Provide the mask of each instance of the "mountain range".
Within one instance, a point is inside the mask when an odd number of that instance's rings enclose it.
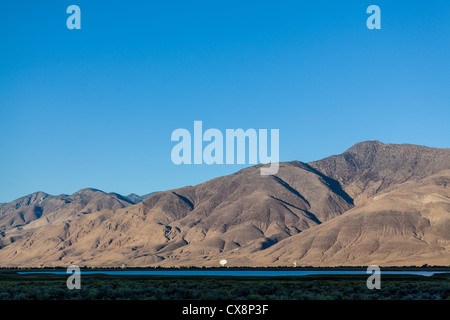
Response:
[[[0,206],[0,266],[67,266],[71,264],[82,266],[219,266],[219,261],[225,258],[230,266],[346,266],[375,264],[380,266],[431,265],[450,265],[450,149],[441,149],[405,144],[386,144],[376,141],[367,141],[356,144],[342,154],[309,163],[294,161],[281,163],[277,175],[260,176],[260,165],[247,168],[230,175],[216,178],[197,185],[140,196],[133,194],[123,196],[94,189],[83,189],[71,195],[52,196],[42,192],[37,192]]]

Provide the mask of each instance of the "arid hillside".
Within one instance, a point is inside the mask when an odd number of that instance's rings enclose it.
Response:
[[[295,265],[330,266],[353,265],[450,265],[450,150],[411,145],[384,144],[375,140],[357,144],[341,154],[307,164],[297,161],[281,163],[279,172],[272,176],[261,176],[259,166],[247,168],[231,175],[216,178],[198,185],[151,194],[144,201],[134,204],[141,197],[133,195],[126,197],[89,190],[95,197],[85,197],[81,204],[76,201],[77,194],[54,199],[43,193],[34,194],[0,206],[0,224],[1,232],[0,266],[66,266],[73,263],[82,266],[218,266],[219,259],[226,259],[229,266],[290,266]]]

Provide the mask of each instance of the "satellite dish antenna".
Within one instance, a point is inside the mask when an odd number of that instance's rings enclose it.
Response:
[[[228,260],[222,259],[224,260],[220,260],[219,263],[223,268],[226,264],[228,262],[226,261]]]

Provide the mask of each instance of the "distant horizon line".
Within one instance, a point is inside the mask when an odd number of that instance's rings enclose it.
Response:
[[[72,193],[66,193],[54,194],[50,193],[40,190],[23,195],[6,202],[0,202],[0,206],[1,205],[7,204],[28,196],[39,193],[43,193],[50,196],[64,196],[62,195],[70,196],[80,192],[84,190],[92,190],[101,192],[107,194],[116,194],[126,198],[130,196],[135,195],[139,197],[165,191],[178,189],[187,186],[193,186],[191,185],[184,185],[180,187],[175,187],[162,190],[148,192],[141,195],[134,192],[125,195],[121,193],[113,191],[108,192],[98,188],[92,187],[88,187],[82,188]],[[349,147],[341,153],[337,154],[332,154],[324,158],[307,162],[302,161],[297,159],[280,161],[277,163],[288,163],[296,161],[306,164],[313,162],[322,160],[332,156],[334,156],[345,153],[352,148],[357,145],[370,143],[374,143],[384,145],[403,145],[416,146],[428,148],[439,149],[450,149],[450,148],[432,147],[426,145],[407,143],[385,143],[375,139],[373,140],[366,140],[355,143]],[[263,165],[263,164],[259,163],[257,164],[248,165],[232,173],[223,175],[219,175],[201,182],[197,184],[203,183],[212,179],[221,177],[236,173],[242,170]]]

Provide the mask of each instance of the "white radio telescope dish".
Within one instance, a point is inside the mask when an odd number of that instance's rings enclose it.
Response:
[[[222,259],[224,260],[220,260],[219,263],[222,267],[226,265],[227,261],[228,260]]]

